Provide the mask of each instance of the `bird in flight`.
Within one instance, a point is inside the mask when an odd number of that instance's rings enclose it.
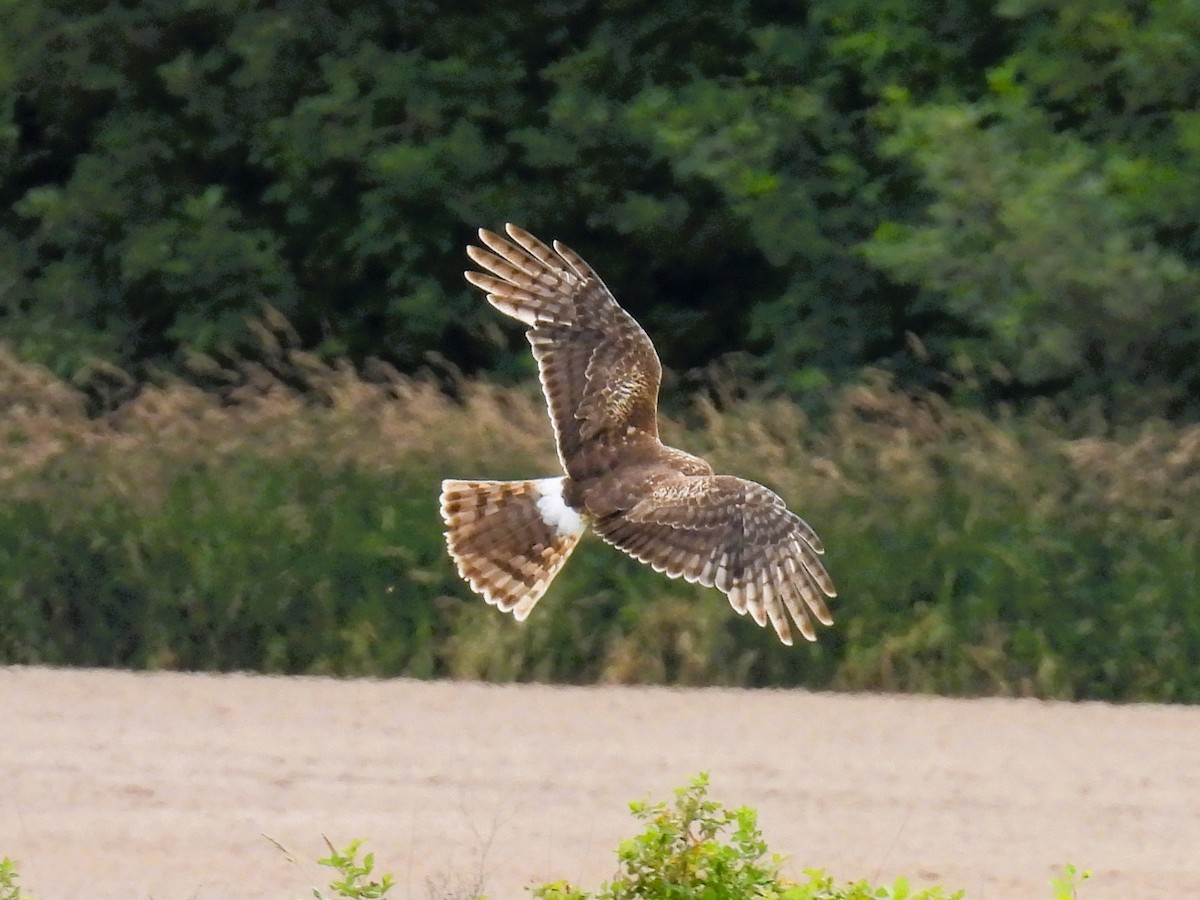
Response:
[[[817,534],[774,493],[758,483],[715,472],[704,459],[664,445],[658,437],[657,406],[662,367],[649,337],[578,253],[556,241],[549,247],[524,230],[509,223],[506,238],[480,228],[481,247],[468,246],[467,255],[482,271],[465,271],[466,281],[485,292],[490,305],[525,325],[547,403],[564,476],[524,481],[443,481],[440,500],[449,551],[461,576],[488,602],[524,621],[590,526],[604,541],[664,574],[721,590],[739,615],[748,613],[760,627],[770,623],[784,644],[792,644],[791,618],[805,639],[816,640],[812,619],[833,624],[824,597],[835,597],[833,582],[819,559],[824,550]]]

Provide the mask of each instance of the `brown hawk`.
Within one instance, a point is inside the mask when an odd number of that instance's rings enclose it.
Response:
[[[823,597],[835,597],[834,585],[821,562],[822,544],[813,530],[764,485],[716,473],[705,460],[660,443],[656,408],[662,368],[650,339],[580,256],[556,240],[552,249],[511,223],[505,227],[510,241],[481,228],[478,236],[487,249],[469,245],[467,255],[485,272],[467,271],[464,276],[499,310],[525,324],[539,372],[565,477],[513,482],[447,480],[442,483],[441,508],[449,550],[462,577],[490,603],[524,621],[562,567],[588,525],[607,542],[662,573],[722,590],[738,614],[749,613],[761,627],[769,621],[784,644],[793,643],[788,613],[808,640],[816,639],[811,616],[826,625],[833,624]]]

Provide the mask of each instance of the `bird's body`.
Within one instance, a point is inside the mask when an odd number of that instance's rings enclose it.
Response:
[[[556,241],[552,249],[518,227],[508,225],[509,241],[483,229],[478,234],[488,249],[468,247],[468,255],[484,272],[467,271],[466,280],[485,291],[492,306],[524,323],[539,372],[565,477],[517,482],[444,481],[441,502],[449,550],[462,576],[488,601],[524,620],[590,526],[605,541],[662,572],[723,590],[738,613],[749,613],[760,626],[770,621],[782,641],[792,643],[787,611],[807,639],[816,638],[810,617],[832,624],[823,598],[836,595],[820,559],[823,548],[815,533],[770,490],[754,482],[715,473],[705,460],[661,443],[658,433],[657,401],[662,369],[650,339],[580,256]]]

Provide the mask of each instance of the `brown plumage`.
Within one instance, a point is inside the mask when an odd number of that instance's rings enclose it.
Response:
[[[784,644],[792,644],[789,615],[806,639],[815,640],[812,616],[825,625],[833,624],[824,599],[836,593],[820,558],[824,548],[813,530],[762,484],[718,474],[703,460],[659,442],[656,405],[662,369],[650,339],[582,258],[558,241],[550,248],[519,227],[507,225],[508,240],[481,228],[482,247],[469,246],[466,253],[481,270],[464,273],[498,310],[524,323],[539,370],[565,477],[518,482],[443,481],[441,503],[449,550],[462,577],[489,602],[523,620],[551,583],[589,524],[603,540],[661,572],[722,590],[740,615],[748,612],[761,627],[769,621]]]

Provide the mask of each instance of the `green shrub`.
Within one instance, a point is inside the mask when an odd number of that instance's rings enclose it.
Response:
[[[265,329],[259,362],[200,360],[208,390],[166,379],[96,417],[77,389],[0,351],[0,662],[586,682],[776,685],[1082,698],[1194,701],[1200,698],[1200,609],[1191,601],[1200,572],[1200,428],[1153,422],[1121,431],[1083,413],[1068,422],[1040,414],[994,419],[932,397],[907,397],[879,377],[829,397],[828,410],[817,417],[786,401],[702,401],[664,425],[664,439],[709,457],[717,468],[760,480],[779,491],[821,534],[840,594],[833,606],[836,623],[815,645],[789,648],[731,612],[719,592],[667,579],[596,541],[585,542],[525,624],[484,605],[457,577],[444,550],[436,498],[442,477],[516,478],[550,475],[558,469],[543,402],[534,384],[514,390],[462,381],[449,393],[381,368],[362,373],[287,349],[288,336]]]
[[[23,892],[18,883],[19,878],[15,862],[7,857],[1,857],[0,862],[0,900],[33,900],[29,894]]]
[[[820,869],[805,869],[803,881],[794,882],[779,875],[783,857],[770,853],[759,830],[755,810],[745,807],[730,810],[708,798],[708,776],[703,772],[686,786],[675,790],[674,804],[635,802],[630,805],[635,817],[646,825],[644,832],[618,846],[618,875],[595,895],[561,881],[528,888],[530,895],[541,900],[740,900],[751,897],[763,900],[963,900],[964,891],[947,892],[938,885],[915,891],[903,877],[888,886],[873,886],[864,880],[839,886]],[[330,855],[317,862],[337,873],[326,892],[313,887],[313,900],[384,900],[395,883],[394,876],[385,873],[374,879],[375,858],[371,852],[358,857],[364,841],[356,839],[340,850],[326,839]],[[1062,876],[1051,881],[1055,900],[1076,900],[1078,886],[1091,874],[1067,865]],[[33,900],[18,887],[15,864],[6,857],[0,860],[0,900]],[[287,850],[272,840],[286,856]],[[474,900],[477,892],[467,891]]]
[[[359,860],[359,851],[363,842],[359,839],[353,840],[343,849],[339,849],[325,839],[331,855],[318,860],[319,864],[333,869],[340,877],[329,884],[330,896],[318,889],[313,889],[314,900],[331,900],[336,897],[348,900],[383,900],[396,881],[391,874],[382,874],[377,881],[371,879],[374,869],[374,854],[368,852]]]
[[[686,787],[676,789],[674,804],[631,803],[633,814],[646,825],[644,833],[623,842],[618,849],[618,876],[595,894],[577,890],[562,881],[530,889],[534,897],[544,900],[719,900],[723,898],[762,898],[766,900],[871,900],[875,898],[908,898],[912,900],[957,900],[963,893],[946,894],[938,887],[912,893],[902,878],[890,888],[872,888],[865,881],[839,888],[821,870],[805,870],[806,882],[797,884],[780,876],[781,856],[770,854],[757,825],[757,813],[748,806],[730,810],[707,798],[708,778],[703,772]]]

